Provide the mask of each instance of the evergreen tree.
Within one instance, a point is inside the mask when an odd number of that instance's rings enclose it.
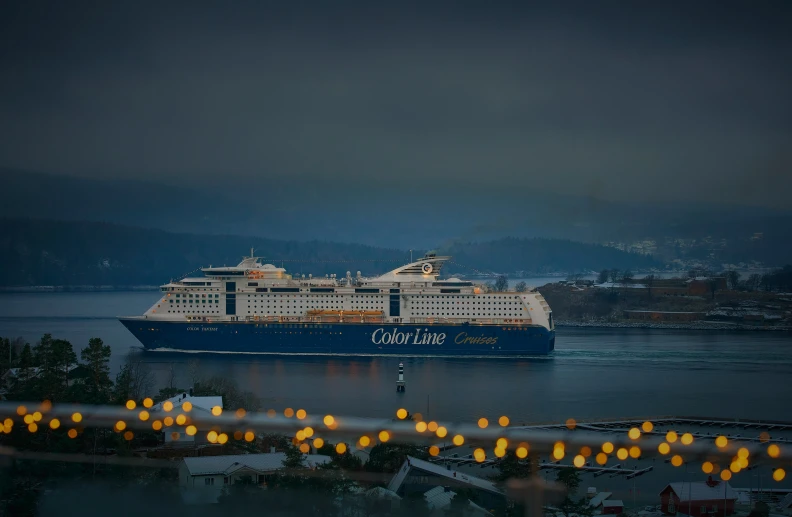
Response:
[[[18,371],[11,383],[10,395],[17,400],[33,400],[35,396],[35,371],[33,354],[30,345],[26,343],[23,348],[18,363]]]
[[[81,358],[85,365],[89,371],[89,376],[86,380],[83,392],[84,393],[82,402],[97,404],[104,404],[110,401],[112,382],[109,375],[109,361],[111,354],[111,350],[108,345],[104,345],[102,340],[98,338],[91,338],[87,347],[81,350]]]
[[[495,465],[499,471],[492,479],[501,483],[513,478],[518,479],[528,478],[531,474],[531,464],[528,458],[522,459],[518,458],[515,451],[511,450]]]

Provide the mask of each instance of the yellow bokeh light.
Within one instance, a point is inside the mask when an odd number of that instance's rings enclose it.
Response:
[[[732,475],[731,471],[727,469],[723,469],[720,474],[721,478],[725,481],[727,481],[731,479]]]
[[[747,448],[743,447],[741,447],[738,451],[737,455],[741,458],[748,458],[749,454],[749,450]]]
[[[773,473],[773,479],[778,482],[782,481],[785,477],[785,470],[782,468],[777,468]]]
[[[587,446],[583,446],[580,451],[580,454],[585,457],[583,458],[587,458],[591,456],[592,452],[591,448]]]
[[[738,457],[736,460],[737,464],[743,469],[748,467],[749,463],[747,458],[742,457]]]
[[[608,454],[612,453],[614,449],[614,445],[610,442],[605,442],[602,446],[602,451],[607,454]]]
[[[323,422],[327,427],[334,425],[335,421],[334,417],[331,415],[326,415],[323,420]]]
[[[255,440],[255,434],[254,432],[249,430],[244,433],[244,440],[247,442],[251,442]]]
[[[500,426],[505,427],[509,425],[510,421],[510,419],[506,416],[504,415],[499,418],[498,422]]]
[[[585,457],[581,455],[576,455],[573,460],[573,464],[578,468],[584,466],[585,462]]]
[[[506,449],[508,446],[508,442],[504,437],[503,439],[502,437],[497,439],[496,443],[496,447],[499,448]]]
[[[481,448],[476,448],[478,449],[475,449],[473,454],[474,458],[478,463],[482,462],[486,459],[486,455],[485,451]]]
[[[641,434],[641,432],[638,428],[634,427],[628,431],[628,434],[629,438],[635,440],[639,438]]]
[[[388,431],[384,430],[383,429],[378,435],[379,440],[384,443],[388,441],[390,439],[390,435]]]
[[[494,449],[494,453],[496,457],[501,458],[506,455],[506,449],[504,448],[497,447]]]
[[[423,420],[423,417],[421,413],[415,413],[412,419],[417,422]]]
[[[126,403],[126,408],[130,410],[132,410],[136,408],[136,403],[135,401],[130,399]]]
[[[310,447],[308,444],[304,443],[300,445],[299,449],[302,453],[306,454],[310,452]]]
[[[33,419],[36,423],[37,422],[41,420],[43,416],[42,413],[41,413],[37,411],[33,413]]]
[[[139,413],[139,419],[142,421],[147,421],[150,417],[149,411],[143,410]]]
[[[175,419],[177,425],[184,425],[186,421],[186,416],[182,414],[180,414],[176,417],[176,421]]]
[[[51,429],[56,429],[60,427],[60,422],[57,418],[53,418],[50,422],[49,424]]]
[[[732,461],[729,467],[729,470],[733,471],[731,472],[737,473],[742,469],[737,461]]]
[[[553,449],[553,451],[552,455],[554,459],[559,460],[563,459],[565,452],[563,448],[557,447]]]
[[[31,433],[35,433],[38,429],[37,423],[33,422],[28,425],[28,429]]]
[[[658,445],[658,452],[661,454],[665,455],[669,453],[670,451],[670,446],[668,443],[664,442]]]
[[[452,440],[453,444],[457,446],[460,446],[464,444],[464,437],[461,435],[455,435]]]
[[[718,436],[715,441],[716,446],[720,448],[723,448],[727,446],[728,442],[728,440],[726,436]]]
[[[78,423],[82,421],[82,416],[79,412],[75,412],[72,416],[71,419],[72,417],[73,422]]]
[[[566,427],[570,430],[572,430],[576,428],[576,422],[574,418],[570,418],[566,420]]]
[[[427,424],[424,422],[417,422],[415,426],[416,431],[421,433],[426,431],[427,429]]]
[[[314,447],[318,449],[324,446],[324,440],[321,438],[318,437],[314,439],[313,442]]]
[[[153,399],[146,397],[143,402],[143,406],[146,408],[151,408],[153,405]]]
[[[482,418],[479,419],[477,423],[480,428],[486,428],[488,425],[488,421],[487,419],[482,417]]]
[[[170,401],[165,401],[162,406],[163,410],[167,412],[168,412],[172,410],[174,406],[172,402]]]
[[[244,408],[240,408],[236,410],[235,415],[237,418],[241,418],[245,417],[246,413],[246,411]]]
[[[702,464],[702,471],[707,474],[708,474],[712,473],[714,469],[714,465],[711,462],[707,461]]]
[[[152,428],[156,431],[158,431],[162,429],[163,425],[161,421],[157,420],[156,420],[152,422]]]
[[[73,439],[77,437],[78,433],[76,430],[77,429],[69,429],[68,433],[67,434],[69,438]]]
[[[631,458],[636,459],[640,457],[641,453],[641,452],[640,448],[636,446],[632,446],[629,450],[629,454]]]
[[[286,408],[284,411],[284,416],[288,417],[286,418],[291,418],[294,414],[294,410],[291,408]]]
[[[223,444],[224,444],[228,441],[228,437],[227,434],[223,433],[221,433],[217,438],[218,443]]]
[[[407,413],[406,409],[401,408],[399,409],[398,409],[396,413],[397,417],[398,418],[402,420],[406,418],[407,417]]]
[[[26,424],[30,424],[34,422],[34,418],[32,414],[26,414],[23,419],[24,423]]]
[[[780,447],[776,444],[770,444],[767,449],[767,453],[770,457],[774,458],[778,458],[780,456],[781,450],[780,452]]]
[[[601,452],[596,455],[596,459],[597,463],[601,465],[605,465],[607,463],[608,455],[603,452]]]
[[[345,453],[347,449],[346,444],[342,443],[338,443],[335,449],[338,454],[343,454]]]
[[[197,429],[196,426],[192,425],[186,427],[185,431],[188,436],[193,436],[197,433]]]
[[[116,422],[115,426],[118,431],[123,431],[126,427],[126,423],[122,420],[118,420],[120,421]]]
[[[126,441],[131,441],[134,437],[134,433],[131,431],[126,431],[123,436]]]
[[[674,431],[668,431],[666,435],[666,441],[669,443],[673,443],[677,441],[678,437],[677,433]]]
[[[219,406],[214,406],[213,408],[212,406],[211,412],[213,416],[220,416],[222,413],[222,408]]]
[[[212,443],[216,442],[218,438],[218,433],[215,431],[210,431],[207,435],[207,440]]]
[[[652,423],[648,421],[647,421],[642,424],[642,428],[643,432],[648,433],[652,431],[654,427]]]
[[[303,409],[298,409],[296,412],[296,417],[301,420],[306,418],[307,414],[307,412]]]
[[[163,422],[166,427],[169,427],[173,425],[174,421],[174,420],[172,417],[168,416],[163,419]]]
[[[9,427],[13,426],[13,420],[10,418],[6,418],[3,423],[5,427]]]
[[[182,405],[181,407],[184,412],[190,412],[193,406],[191,402],[189,401],[185,401]]]
[[[439,438],[443,438],[448,435],[447,434],[448,432],[446,428],[442,426],[441,426],[437,429],[436,434]]]
[[[307,427],[304,429],[304,433],[307,438],[309,438],[313,436],[314,435],[314,431],[313,428],[309,427]]]
[[[518,458],[522,459],[526,458],[528,454],[528,450],[526,447],[520,446],[516,449],[516,451],[515,452]]]
[[[359,439],[359,442],[362,447],[367,447],[370,443],[370,439],[369,437],[364,435]]]
[[[621,460],[625,460],[628,457],[629,453],[627,449],[625,448],[619,448],[616,453],[617,457]]]
[[[682,465],[683,464],[683,460],[681,456],[679,455],[674,455],[671,460],[671,464],[676,467],[678,467]]]
[[[432,445],[434,446],[430,446],[428,451],[431,456],[435,456],[439,455],[440,449],[439,451],[439,447]]]
[[[432,421],[430,421],[427,425],[427,429],[431,432],[436,432],[439,426],[436,422]]]
[[[681,438],[680,440],[683,445],[690,445],[693,441],[694,439],[692,434],[690,433],[684,433]]]
[[[27,410],[27,408],[23,405],[21,405],[16,408],[17,415],[22,416],[26,414]]]
[[[303,430],[298,430],[295,435],[295,436],[298,441],[302,441],[306,438],[305,434]]]

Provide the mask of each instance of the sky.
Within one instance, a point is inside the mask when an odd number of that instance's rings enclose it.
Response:
[[[273,182],[301,185],[328,179],[358,192],[386,187],[409,189],[440,185],[473,191],[482,186],[567,193],[611,200],[735,203],[787,210],[792,183],[792,2],[541,2],[526,6],[527,2],[354,2],[47,2],[7,0],[0,7],[0,166],[97,178],[132,178],[195,185],[264,185]]]

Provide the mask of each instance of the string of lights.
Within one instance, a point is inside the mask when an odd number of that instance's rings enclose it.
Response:
[[[339,454],[354,448],[364,449],[380,443],[407,443],[427,446],[430,456],[437,456],[448,447],[465,445],[473,448],[472,459],[479,463],[497,461],[511,451],[521,460],[533,455],[549,455],[554,462],[571,461],[571,465],[581,468],[595,464],[602,467],[631,458],[663,458],[676,467],[689,463],[700,463],[702,472],[719,474],[724,480],[757,462],[774,466],[773,479],[783,481],[791,460],[786,440],[777,443],[764,434],[756,441],[733,440],[723,436],[700,437],[691,432],[657,431],[650,420],[626,430],[605,435],[580,427],[570,418],[562,428],[511,427],[508,416],[502,416],[494,423],[483,417],[474,423],[445,423],[425,420],[419,415],[410,416],[406,409],[399,409],[391,420],[350,416],[310,415],[304,410],[287,408],[283,411],[248,412],[243,409],[224,410],[218,406],[208,411],[193,407],[189,400],[178,406],[169,401],[155,407],[152,399],[148,398],[139,403],[129,399],[125,407],[40,403],[0,403],[0,432],[11,433],[17,425],[31,433],[64,428],[70,438],[76,438],[87,427],[106,427],[132,441],[135,431],[151,430],[169,433],[173,441],[203,433],[209,442],[223,444],[231,438],[252,442],[260,432],[292,436],[292,442],[304,452],[333,442]]]

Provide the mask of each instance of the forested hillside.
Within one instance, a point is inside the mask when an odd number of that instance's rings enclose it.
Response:
[[[356,244],[315,241],[299,242],[239,236],[182,234],[103,223],[0,219],[0,286],[52,285],[56,286],[93,285],[131,286],[136,285],[157,285],[190,272],[202,265],[236,265],[252,246],[268,262],[285,266],[292,274],[309,273],[319,275],[360,271],[366,276],[382,273],[409,261],[409,251],[374,247]],[[448,272],[473,274],[477,271],[509,273],[519,270],[529,273],[593,270],[609,267],[638,268],[656,265],[651,258],[600,246],[551,239],[503,239],[494,241],[475,243],[456,243],[438,252],[453,254],[455,263],[449,265]],[[423,251],[414,251],[417,258]]]

